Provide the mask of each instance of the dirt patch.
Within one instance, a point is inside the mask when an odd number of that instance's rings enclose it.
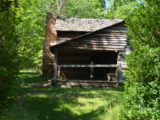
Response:
[[[55,96],[59,98],[64,98],[75,97],[84,96],[86,94],[76,93],[62,93],[64,94],[59,94]]]
[[[42,82],[44,83],[40,82],[35,82],[37,83],[29,83],[26,85],[36,87],[42,87],[51,86],[51,82],[45,82],[47,83]]]

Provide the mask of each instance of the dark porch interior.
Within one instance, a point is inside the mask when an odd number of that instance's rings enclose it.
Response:
[[[115,65],[117,64],[117,60],[118,52],[112,51],[100,51],[88,50],[70,49],[61,49],[58,51],[57,58],[58,74],[57,76],[59,80],[108,80],[109,76],[107,75],[112,74],[112,78],[115,75],[117,67],[113,66],[108,67],[110,66],[105,67],[105,65]],[[85,66],[88,65],[90,66]],[[113,78],[112,80],[114,81]]]

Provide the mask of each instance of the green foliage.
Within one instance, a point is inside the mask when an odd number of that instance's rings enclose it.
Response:
[[[105,12],[105,17],[108,18],[121,18],[125,19],[126,18],[131,14],[132,14],[134,10],[139,4],[140,3],[136,1],[138,0],[109,0],[108,2],[109,6]]]
[[[45,25],[46,13],[54,11],[56,8],[55,0],[19,0],[20,12],[22,22],[18,25],[17,30],[18,28],[18,33],[20,37],[20,43],[18,47],[18,52],[19,58],[21,62],[20,67],[23,68],[27,68],[34,67],[40,69],[42,62],[42,58],[43,42],[45,38]]]
[[[66,17],[71,17],[86,18],[101,18],[105,16],[103,16],[104,6],[104,1],[102,0],[68,0],[66,4],[66,6],[61,16]]]
[[[128,3],[128,5],[133,2],[137,2],[137,0],[108,0],[109,4],[110,4],[110,8],[113,10],[115,10],[120,6],[127,5]],[[139,1],[140,1],[141,0],[139,0]]]
[[[152,81],[160,78],[160,60],[160,48],[150,48],[147,46],[142,46],[137,50],[133,50],[132,54],[128,56],[127,60],[128,64],[129,71],[128,69],[126,72],[127,76],[125,77],[128,77],[128,82],[132,83],[137,82],[142,82],[147,84]]]
[[[139,3],[135,2],[128,2],[130,3],[119,5],[121,6],[117,6],[116,9],[113,9],[111,8],[106,11],[106,15],[104,15],[108,18],[121,18],[125,19],[126,18],[131,14],[132,14],[134,10]]]
[[[19,19],[18,15],[17,14],[17,8],[14,6],[16,6],[15,1],[7,0],[1,0],[2,5],[1,3],[0,6],[1,6],[0,13],[0,29],[1,27],[0,36],[0,109],[5,102],[6,104],[6,100],[13,85],[16,78],[16,73],[18,72],[19,64],[18,66],[17,53],[17,48],[19,41],[18,42],[18,37],[16,33],[16,27],[18,23]]]
[[[28,0],[27,2],[22,0],[20,0],[20,7],[21,11],[20,12],[22,20],[21,24],[19,24],[18,28],[17,28],[19,32],[18,33],[20,37],[20,43],[18,49],[19,58],[21,62],[20,66],[22,67],[20,68],[32,67],[36,66],[39,67],[41,63],[42,57],[42,50],[44,38],[44,31],[45,11],[42,10],[40,2],[37,0]]]
[[[40,68],[42,64],[42,56],[43,42],[45,38],[45,30],[44,32],[45,25],[46,13],[49,12],[56,12],[57,10],[56,0],[20,0],[19,2],[20,10],[19,14],[20,13],[22,21],[17,28],[19,32],[18,33],[20,37],[20,43],[18,49],[19,58],[21,62],[21,65],[20,63],[21,68],[28,68],[33,67]],[[100,17],[100,13],[103,9],[103,5],[104,3],[99,0],[72,0],[68,0],[62,12],[61,17],[88,17],[86,18],[93,17]]]
[[[128,69],[126,73],[127,80],[125,92],[125,101],[124,105],[126,110],[125,110],[123,114],[124,119],[131,120],[135,120],[133,119],[140,120],[157,120],[160,116],[160,93],[160,48],[155,49],[144,46],[141,46],[141,47],[138,51],[134,50],[132,54],[128,57]]]
[[[148,1],[146,0],[137,7],[134,11],[134,13],[130,15],[127,21],[127,24],[129,29],[129,33],[128,33],[131,39],[131,43],[133,47],[133,52],[127,57],[128,69],[126,72],[126,77],[128,81],[127,81],[125,86],[126,88],[125,90],[124,109],[121,116],[121,119],[126,120],[158,120],[160,117],[160,82],[160,40],[159,42],[160,34],[159,35],[160,27],[159,19],[160,9],[160,2],[152,0]]]
[[[159,34],[160,28],[160,24],[159,20],[160,18],[159,14],[160,14],[159,6],[160,2],[158,5],[156,2],[144,2],[144,3],[139,5],[137,9],[135,9],[134,13],[130,15],[130,19],[129,17],[128,20],[129,34],[132,38],[132,46],[139,48],[139,46],[148,45],[146,46],[157,48],[155,47],[159,47],[160,43],[159,39],[160,33]]]

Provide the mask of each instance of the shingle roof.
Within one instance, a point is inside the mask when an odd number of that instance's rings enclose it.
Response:
[[[56,27],[57,31],[76,31],[91,32],[107,27],[123,21],[123,19],[94,19],[78,18],[58,18],[56,21]]]

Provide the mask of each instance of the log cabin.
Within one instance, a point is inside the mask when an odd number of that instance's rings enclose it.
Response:
[[[45,75],[52,76],[52,83],[54,86],[69,87],[101,87],[118,86],[122,84],[125,80],[124,76],[124,72],[127,67],[125,60],[126,55],[130,53],[131,49],[129,39],[126,34],[127,28],[123,19],[97,19],[75,18],[57,18],[56,14],[52,13],[48,13],[46,23],[46,37],[44,46],[43,65],[43,74]]]

